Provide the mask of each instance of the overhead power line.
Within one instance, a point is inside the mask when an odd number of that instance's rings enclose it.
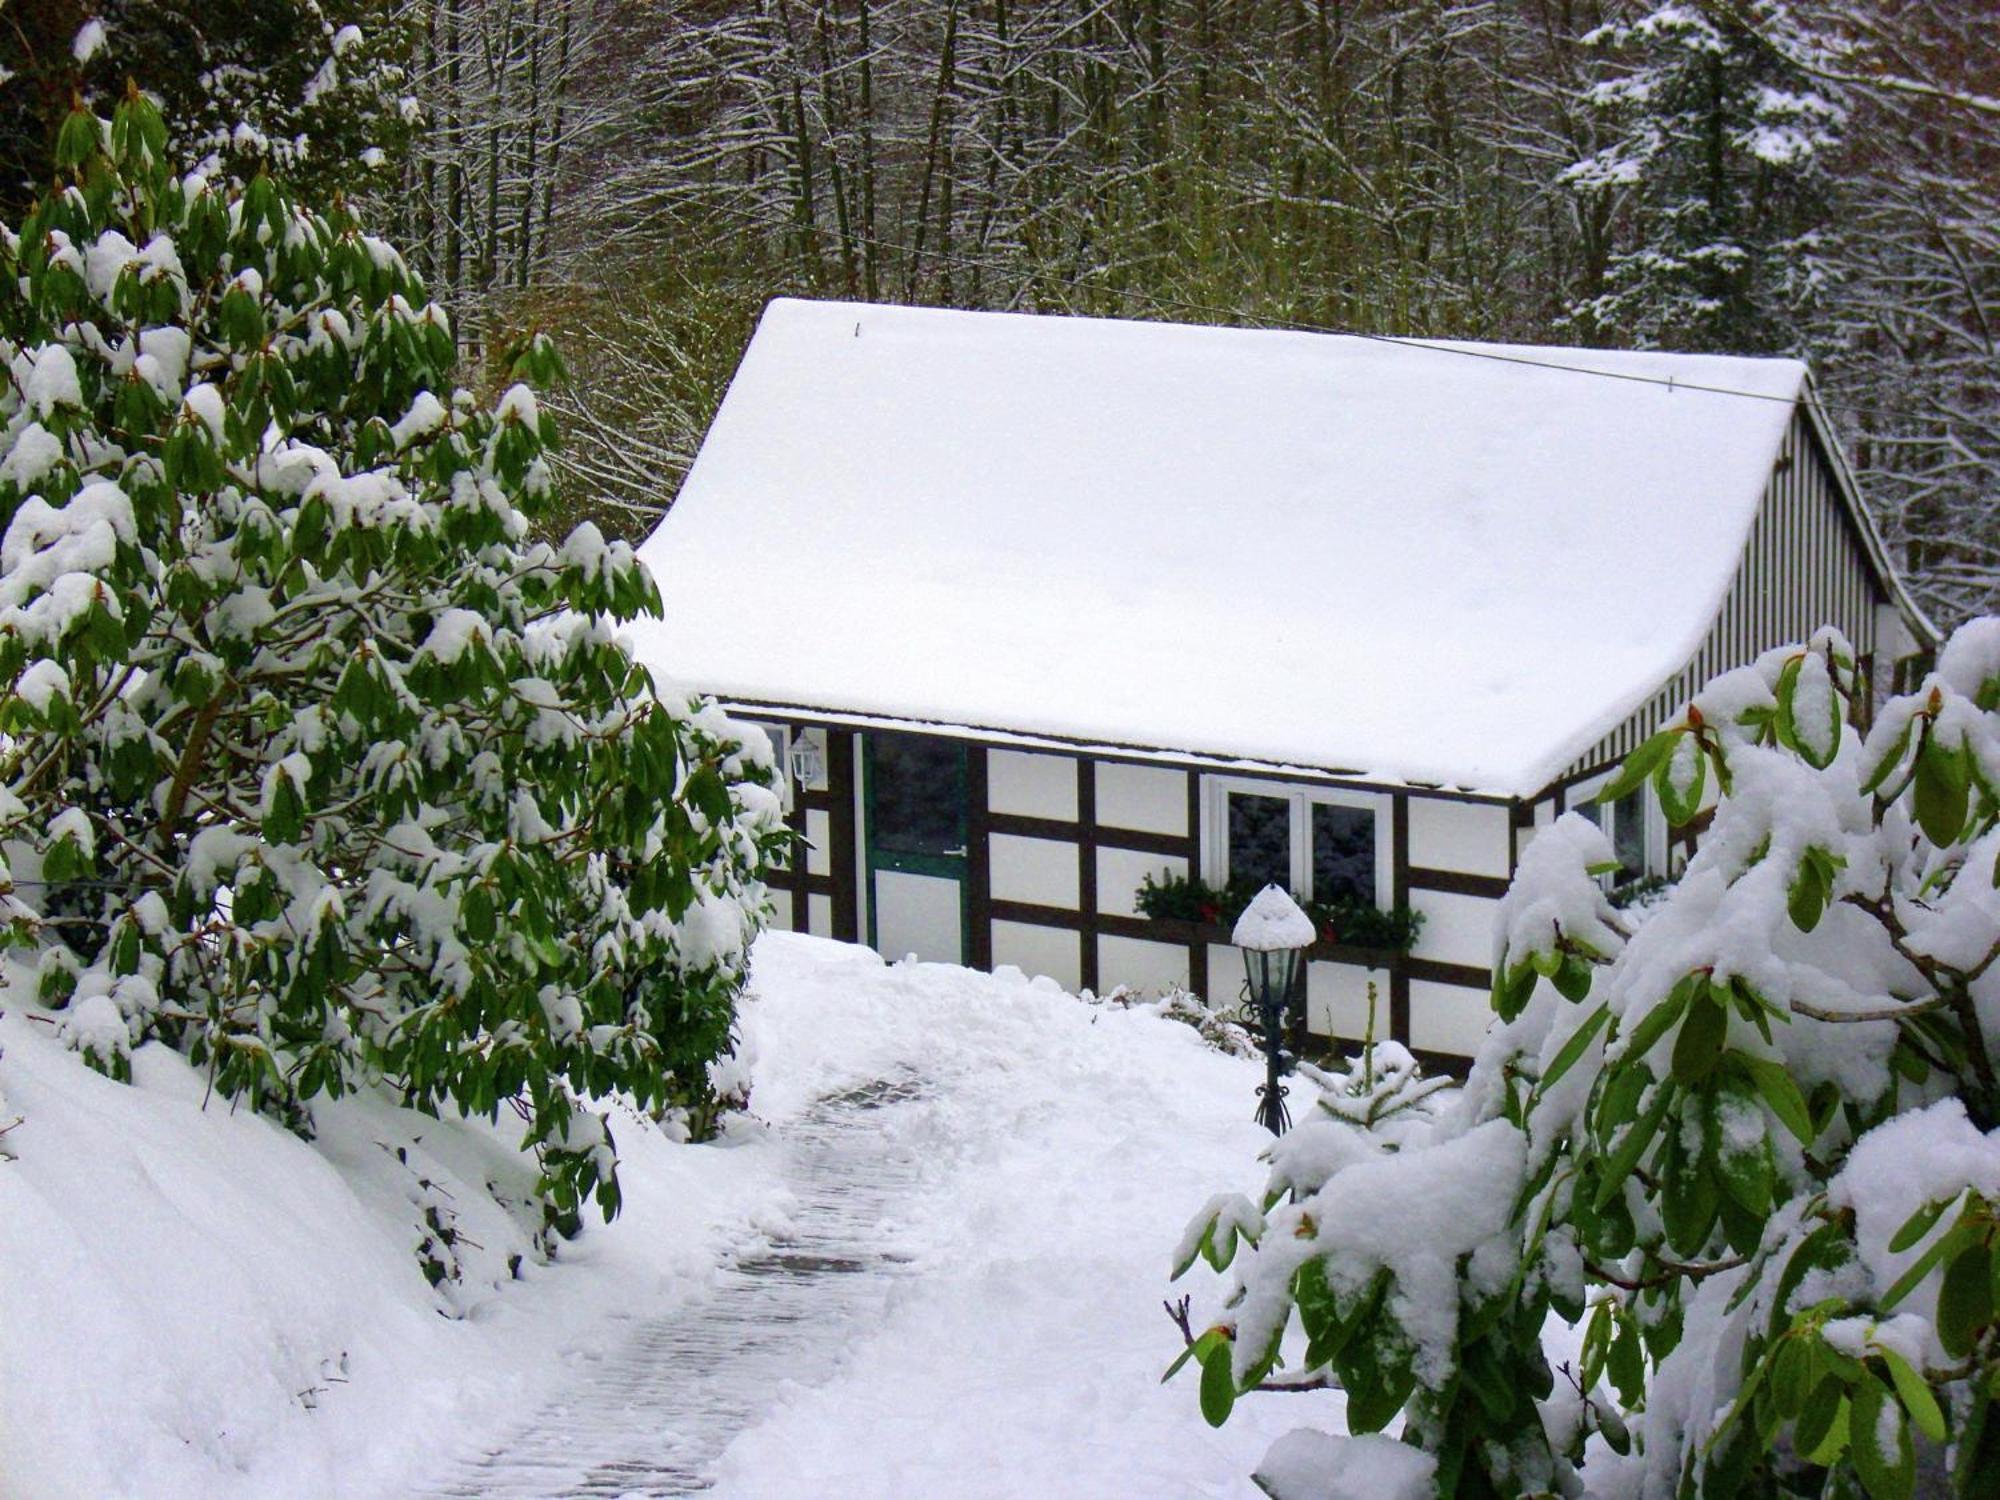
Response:
[[[1264,331],[1284,331],[1350,338],[1443,354],[1690,392],[1789,405],[1795,404],[1795,397],[1653,375],[1604,369],[1495,348],[1322,325],[1196,303],[1179,298],[1132,289],[1110,289],[1070,274],[1035,268],[1034,278],[1082,291],[1107,292],[1162,312],[1194,316],[1210,326],[1241,326],[1247,322]],[[1023,267],[953,252],[925,249],[923,259],[1000,277],[1020,277]],[[799,224],[773,221],[769,215],[724,204],[701,203],[696,211],[726,214],[767,232],[797,231]],[[1887,419],[1910,416],[1867,405],[1828,401],[1815,395],[1821,410]],[[847,242],[899,254],[909,254],[910,248],[854,229],[845,232]]]

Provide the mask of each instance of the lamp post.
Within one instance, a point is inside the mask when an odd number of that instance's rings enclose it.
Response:
[[[1255,1118],[1275,1135],[1282,1134],[1290,1122],[1284,1099],[1287,1091],[1280,1081],[1286,1063],[1283,1054],[1284,1010],[1290,995],[1300,955],[1317,937],[1313,922],[1286,891],[1274,884],[1266,886],[1248,905],[1233,928],[1232,943],[1243,951],[1251,997],[1261,1015],[1267,1064],[1267,1081],[1259,1088],[1260,1102]]]

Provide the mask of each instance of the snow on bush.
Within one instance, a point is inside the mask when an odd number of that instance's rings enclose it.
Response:
[[[61,185],[0,241],[0,362],[13,376],[0,391],[0,917],[7,942],[35,950],[36,996],[69,1047],[116,1078],[148,1038],[180,1048],[215,1092],[312,1131],[312,1100],[382,1085],[418,1109],[519,1114],[540,1164],[545,1224],[569,1229],[586,1197],[617,1211],[614,1142],[586,1099],[623,1090],[649,1110],[701,1102],[709,1064],[724,1052],[763,893],[756,874],[779,817],[766,756],[703,704],[661,699],[614,632],[660,600],[630,549],[581,532],[559,549],[535,538],[555,430],[520,384],[492,411],[452,384],[457,353],[447,321],[397,255],[346,215],[309,210],[267,175],[228,189],[168,167],[161,116],[133,90],[108,123],[79,109],[60,132]],[[555,355],[538,339],[516,361],[523,380],[551,377]],[[429,1260],[452,1274],[442,1229]]]
[[[1859,1496],[1903,1500],[1917,1492],[2000,1495],[2000,1081],[2000,619],[1963,626],[1917,691],[1886,704],[1865,740],[1848,723],[1856,683],[1851,648],[1832,630],[1718,678],[1630,758],[1604,798],[1649,782],[1675,823],[1692,817],[1711,783],[1720,799],[1699,853],[1642,927],[1625,930],[1596,879],[1613,864],[1600,831],[1573,813],[1542,832],[1525,853],[1498,920],[1493,1027],[1461,1092],[1393,1123],[1327,1106],[1271,1148],[1266,1201],[1213,1201],[1190,1228],[1181,1253],[1235,1266],[1233,1294],[1212,1327],[1190,1339],[1211,1421],[1259,1384],[1343,1388],[1349,1436],[1292,1434],[1256,1477],[1282,1498],[1350,1494],[1357,1465],[1382,1466],[1381,1450],[1355,1446],[1400,1417],[1402,1441],[1430,1463],[1383,1467],[1385,1492],[1458,1496]],[[1581,1329],[1580,1355],[1553,1368],[1543,1333],[1552,1313]]]

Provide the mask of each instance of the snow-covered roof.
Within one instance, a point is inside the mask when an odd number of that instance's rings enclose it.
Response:
[[[658,576],[667,614],[633,630],[640,657],[660,675],[737,701],[781,704],[1330,770],[1513,795],[1536,791],[1627,716],[1694,655],[1728,588],[1807,372],[1797,361],[1465,344],[1412,344],[1319,334],[780,300],[769,305],[677,501],[641,552]]]

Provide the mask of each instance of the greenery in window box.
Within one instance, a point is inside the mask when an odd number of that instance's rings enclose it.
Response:
[[[1237,879],[1217,888],[1197,878],[1163,872],[1144,877],[1134,902],[1148,918],[1218,925],[1231,925],[1259,890],[1255,883]],[[1415,942],[1425,915],[1404,906],[1383,910],[1354,899],[1318,902],[1295,898],[1313,921],[1322,941],[1362,948],[1408,952]]]
[[[1666,877],[1658,874],[1647,874],[1619,884],[1608,891],[1607,900],[1614,909],[1623,910],[1638,904],[1643,904],[1667,889],[1670,883]]]

